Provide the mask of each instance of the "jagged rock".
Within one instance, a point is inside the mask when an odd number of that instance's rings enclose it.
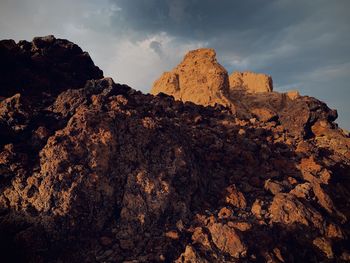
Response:
[[[185,263],[189,262],[198,263],[205,263],[209,262],[205,259],[201,258],[192,246],[188,245],[187,245],[185,250],[175,262],[178,263]]]
[[[322,219],[323,221],[322,215],[313,208],[309,206],[304,204],[299,200],[292,195],[288,194],[277,194],[274,198],[269,209],[270,214],[271,212],[272,218],[272,222],[277,223],[282,223],[288,226],[288,225],[299,224],[308,226],[312,226],[318,228],[322,228]]]
[[[246,251],[247,249],[245,245],[237,233],[237,231],[230,227],[226,225],[223,225],[219,223],[215,223],[209,226],[209,230],[211,234],[213,242],[218,248],[224,252],[229,253],[232,257],[237,258],[241,257],[246,255]]]
[[[227,71],[216,61],[216,52],[212,49],[198,49],[189,52],[180,64],[170,72],[165,72],[159,79],[154,82],[151,94],[156,95],[161,92],[171,95],[176,99],[184,101],[188,101],[207,106],[217,103],[226,105],[225,93],[228,90],[229,84]]]
[[[88,53],[82,51],[80,47],[69,41],[62,39],[57,39],[53,36],[48,36],[44,37],[35,37],[32,42],[20,41],[16,44],[13,40],[0,40],[0,70],[1,74],[0,83],[1,88],[0,92],[0,96],[8,97],[18,93],[27,96],[40,96],[43,92],[47,94],[52,93],[57,94],[69,88],[79,88],[84,85],[87,80],[92,79],[98,79],[103,77],[102,71],[94,65]]]
[[[69,63],[80,51],[72,43],[49,36],[35,39],[31,42],[1,41],[1,53],[10,64],[3,79],[12,80],[8,94],[3,92],[0,104],[0,150],[0,252],[5,261],[34,262],[163,262],[198,262],[255,261],[313,262],[331,260],[340,261],[348,258],[349,208],[349,138],[332,122],[336,115],[322,103],[309,97],[292,97],[274,92],[251,93],[232,89],[225,95],[237,105],[226,108],[218,105],[206,107],[189,102],[184,103],[164,94],[145,95],[125,85],[115,84],[111,78],[94,79],[84,82],[84,77],[94,78],[97,69],[91,63],[58,67],[66,76],[59,85],[48,73],[21,60],[20,46],[34,61],[51,69],[62,61]],[[219,91],[223,71],[216,61],[212,50],[204,50],[190,55],[178,76],[181,90],[181,75],[194,85],[197,81],[196,76],[186,71],[188,66],[201,76],[215,77],[216,81],[210,81]],[[39,93],[30,88],[22,91],[14,80],[17,75],[24,80],[32,81],[32,77],[49,80],[45,85],[34,81]],[[73,72],[81,72],[79,83],[74,81]],[[204,67],[200,70],[195,69],[194,58]],[[304,132],[314,134],[306,140],[300,135]],[[298,118],[297,113],[305,113],[309,119]],[[202,96],[212,86],[202,86]],[[290,119],[299,121],[295,127],[290,124]],[[206,103],[213,105],[215,100],[212,96]],[[186,89],[185,95],[191,101],[190,91]],[[239,116],[245,110],[249,119]],[[261,115],[257,109],[269,110]],[[210,73],[211,66],[218,70]]]
[[[173,96],[176,100],[189,101],[205,106],[219,104],[229,108],[237,117],[245,119],[251,119],[254,117],[263,122],[274,121],[279,121],[283,126],[287,130],[294,136],[305,137],[319,136],[322,132],[327,127],[325,132],[329,133],[332,129],[337,129],[333,122],[337,117],[337,112],[328,108],[325,104],[313,98],[305,96],[301,96],[297,91],[290,91],[286,93],[273,92],[272,78],[268,75],[249,72],[234,72],[229,78],[226,71],[217,61],[215,51],[211,49],[197,49],[189,52],[185,57],[181,63],[170,72],[165,72],[159,79],[155,81],[151,90],[151,94],[164,93]]]
[[[271,76],[270,76],[263,74],[259,74],[251,72],[233,72],[229,77],[229,81],[230,89],[234,89],[243,90],[250,93],[268,92],[272,92],[273,90],[273,84]]]

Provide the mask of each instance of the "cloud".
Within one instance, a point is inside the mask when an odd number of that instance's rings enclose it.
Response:
[[[159,55],[159,57],[163,57],[162,44],[160,42],[156,41],[152,41],[149,45],[149,46],[153,51]]]

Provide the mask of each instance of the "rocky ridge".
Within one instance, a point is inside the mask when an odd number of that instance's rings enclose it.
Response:
[[[328,108],[325,104],[311,97],[304,96],[300,96],[297,91],[292,91],[285,93],[273,92],[273,82],[271,76],[249,72],[233,72],[229,77],[226,70],[216,61],[216,52],[212,49],[199,49],[190,52],[186,55],[181,63],[170,72],[165,72],[159,79],[154,82],[151,93],[155,95],[161,92],[173,96],[176,100],[189,101],[206,106],[211,105],[220,104],[229,108],[238,118],[247,120],[254,118],[265,122],[278,120],[285,128],[295,136],[306,137],[314,136],[318,132],[318,128],[312,129],[313,126],[317,127],[321,125],[326,126],[332,130],[334,127],[333,121],[337,118],[337,112]]]
[[[253,93],[240,89],[230,89],[229,78],[222,67],[214,60],[212,50],[190,52],[185,58],[186,64],[176,68],[176,73],[161,78],[154,93],[164,92],[156,96],[136,91],[125,85],[115,84],[111,78],[103,78],[102,73],[82,51],[74,53],[73,57],[84,57],[88,64],[71,69],[73,43],[51,37],[34,38],[30,45],[43,44],[38,52],[50,70],[37,72],[38,68],[34,67],[33,48],[23,51],[20,42],[0,41],[0,52],[12,65],[1,78],[7,80],[1,83],[0,120],[0,248],[3,261],[44,262],[313,262],[350,261],[350,252],[348,242],[349,229],[350,139],[334,122],[337,113],[315,98],[282,94],[274,92]],[[66,65],[65,78],[57,82],[52,80],[54,65]],[[258,118],[254,108],[270,109],[276,116],[266,119]],[[58,56],[43,50],[54,50],[58,46],[60,51]],[[21,89],[14,76],[22,76]],[[200,98],[202,93],[211,93],[210,98]],[[164,95],[165,91],[173,92],[172,96]]]

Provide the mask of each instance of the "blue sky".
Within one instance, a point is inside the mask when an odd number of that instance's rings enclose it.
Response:
[[[53,1],[25,0],[1,0],[0,5],[0,38],[25,39],[30,40],[35,36],[53,34],[57,37],[71,40],[90,53],[94,61],[104,72],[105,76],[111,76],[116,82],[125,83],[144,92],[148,92],[153,82],[163,72],[171,69],[180,62],[184,54],[189,50],[201,47],[211,47],[216,49],[219,62],[225,66],[229,73],[235,70],[247,70],[270,74],[273,78],[276,92],[297,89],[304,95],[313,96],[324,101],[332,108],[337,108],[339,116],[338,122],[342,128],[350,129],[350,84],[350,0],[315,0],[311,1],[291,0],[247,0],[243,1],[225,0],[98,0]]]

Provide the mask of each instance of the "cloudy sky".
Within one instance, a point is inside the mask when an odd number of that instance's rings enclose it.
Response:
[[[229,73],[235,70],[247,70],[265,73],[272,75],[276,91],[297,89],[304,95],[310,95],[325,101],[330,107],[338,109],[339,116],[338,123],[346,129],[350,129],[350,0],[243,0],[98,0],[0,0],[0,39],[6,38],[31,40],[35,36],[53,34],[57,37],[71,40],[90,53],[94,61],[104,72],[105,76],[112,76],[116,82],[125,83],[144,92],[148,92],[153,82],[163,72],[171,69],[180,62],[184,54],[189,50],[201,47],[211,47],[216,49],[219,62],[226,67]]]

